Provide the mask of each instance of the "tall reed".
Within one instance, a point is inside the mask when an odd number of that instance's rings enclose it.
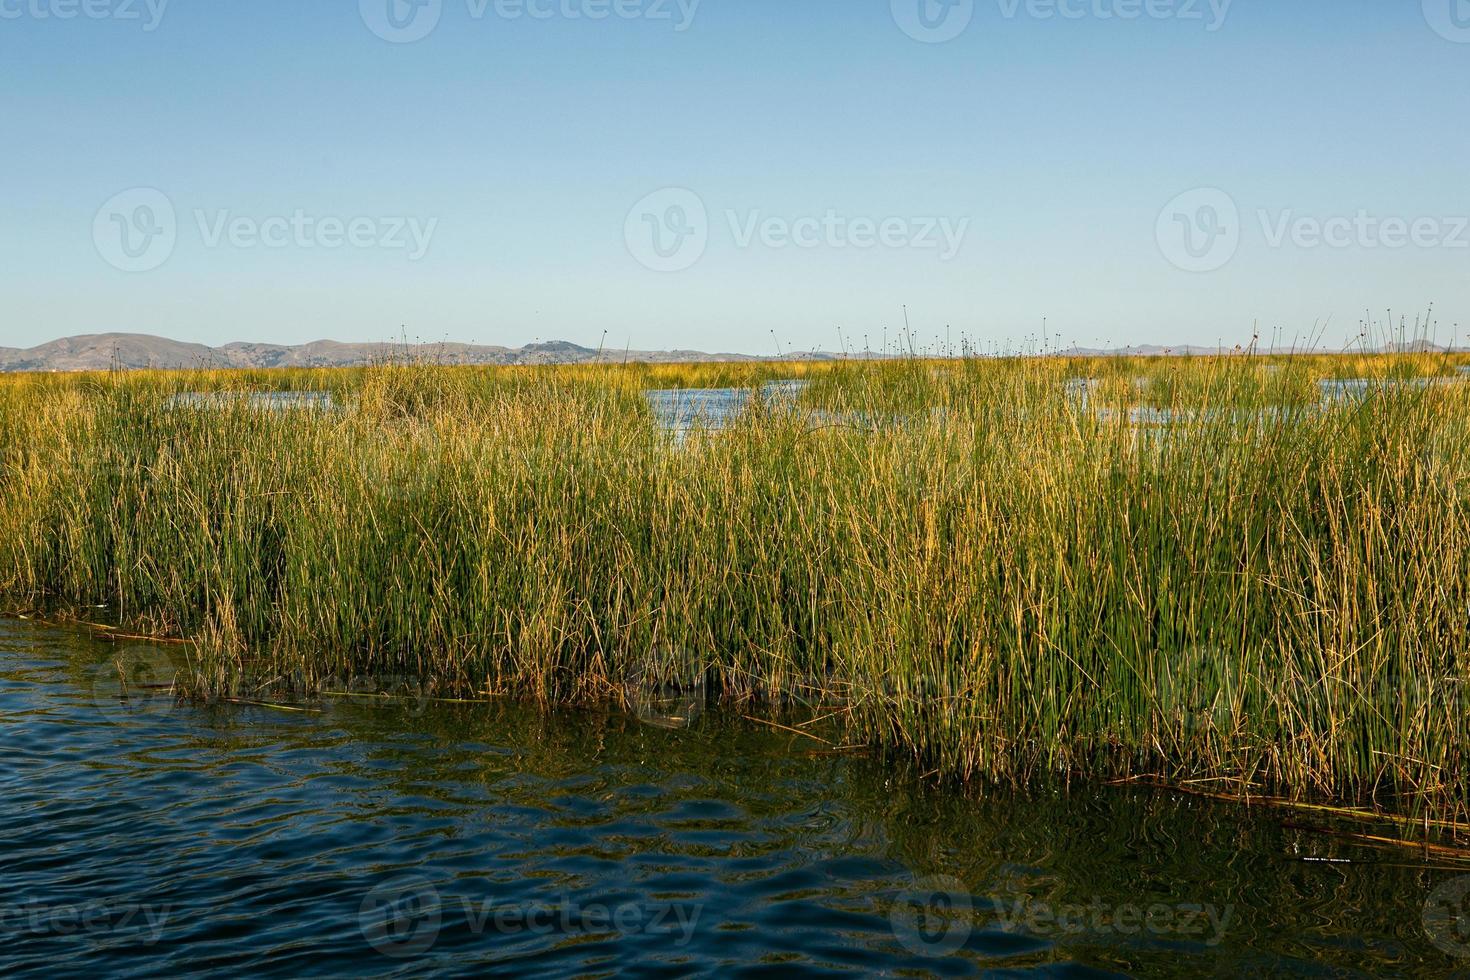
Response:
[[[1463,691],[1470,645],[1470,517],[1466,508],[1470,395],[1461,385],[1388,383],[1455,375],[1460,361],[1426,355],[1388,357],[986,361],[509,369],[382,367],[356,371],[17,376],[0,380],[0,592],[13,607],[107,605],[131,628],[199,638],[194,685],[218,691],[266,681],[308,692],[343,674],[412,675],[456,696],[504,694],[554,701],[616,698],[633,683],[699,685],[722,696],[823,703],[851,738],[916,757],[941,774],[1006,781],[1147,774],[1464,819],[1470,730]],[[798,407],[758,403],[730,427],[674,437],[660,430],[640,392],[647,386],[749,386],[798,374],[811,382]],[[305,389],[331,392],[336,410],[266,409],[243,399],[171,402],[180,392]],[[1356,375],[1380,380],[1348,398],[1322,400],[1318,380]]]

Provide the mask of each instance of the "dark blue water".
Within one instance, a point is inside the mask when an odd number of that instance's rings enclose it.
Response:
[[[930,788],[901,767],[745,721],[736,713],[706,710],[681,729],[617,713],[539,711],[509,704],[431,704],[385,682],[390,698],[336,697],[305,713],[229,704],[181,706],[150,686],[167,668],[166,651],[133,647],[125,654],[129,696],[123,700],[113,647],[72,632],[0,620],[0,881],[0,974],[185,975],[629,975],[978,974],[1194,976],[1203,974],[1438,975],[1470,966],[1470,934],[1456,918],[1470,889],[1464,870],[1283,826],[1280,815],[1152,792],[1096,788],[1028,797]]]

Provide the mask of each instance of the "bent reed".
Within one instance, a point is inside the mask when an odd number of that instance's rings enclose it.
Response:
[[[1470,400],[1456,356],[1411,355],[927,361],[488,369],[388,365],[362,370],[23,375],[0,378],[0,593],[12,609],[106,606],[129,630],[197,639],[186,680],[194,691],[312,690],[329,676],[421,677],[446,697],[521,696],[552,703],[617,698],[634,685],[702,688],[717,697],[819,706],[848,740],[911,756],[939,774],[1004,782],[1148,775],[1183,784],[1373,806],[1404,815],[1465,820],[1470,722],[1463,693],[1470,650],[1470,510],[1466,510]],[[787,377],[810,381],[795,406],[756,402],[730,426],[676,435],[661,431],[641,391],[658,387],[752,386]],[[182,392],[329,391],[336,408],[264,407],[244,399],[176,400]],[[1349,396],[1322,398],[1320,380],[1373,378]]]

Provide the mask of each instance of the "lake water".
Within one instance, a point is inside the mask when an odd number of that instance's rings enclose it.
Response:
[[[752,404],[755,390],[740,388],[716,389],[657,389],[646,391],[645,395],[660,427],[684,435],[697,427],[716,429],[729,424]],[[273,391],[269,392],[187,392],[171,396],[166,403],[170,409],[217,410],[243,407],[259,411],[332,411],[338,408],[330,393],[311,391]],[[758,389],[760,399],[769,406],[789,406],[794,404],[808,383],[797,380],[767,382]]]
[[[716,429],[728,424],[751,405],[755,393],[753,389],[723,388],[719,389],[655,389],[646,391],[645,395],[660,426],[675,433],[686,433],[697,427]],[[770,405],[794,405],[807,383],[797,380],[767,382],[758,389],[761,400]]]
[[[1060,390],[1069,403],[1081,409],[1093,411],[1106,422],[1122,416],[1133,426],[1166,426],[1181,422],[1194,423],[1223,418],[1244,425],[1304,418],[1312,413],[1312,406],[1274,407],[1251,411],[1225,409],[1179,410],[1142,405],[1127,406],[1122,409],[1092,404],[1102,383],[1099,379],[1075,378],[1064,381]],[[718,429],[730,424],[754,403],[753,390],[736,388],[715,389],[655,389],[644,392],[661,428],[682,436],[697,428]],[[1389,380],[1359,379],[1325,379],[1318,382],[1319,408],[1360,402],[1378,391],[1406,389],[1413,390],[1463,383],[1470,371],[1462,369],[1458,377]],[[840,425],[869,429],[900,421],[921,420],[935,413],[904,418],[886,418],[813,409],[806,414],[813,425]],[[808,382],[798,380],[769,382],[758,390],[764,404],[780,407],[795,407]],[[1134,384],[1140,392],[1148,380],[1140,377]]]
[[[1118,408],[1092,405],[1102,384],[1099,379],[1072,378],[1062,384],[1062,393],[1071,405],[1084,411],[1091,411],[1102,421],[1113,421],[1123,417],[1129,425],[1144,427],[1170,426],[1178,423],[1189,424],[1224,420],[1237,425],[1273,424],[1279,421],[1302,421],[1317,411],[1335,406],[1360,405],[1369,398],[1385,392],[1412,391],[1463,384],[1469,374],[1463,368],[1456,377],[1401,379],[1324,379],[1317,382],[1319,400],[1316,405],[1270,406],[1249,411],[1229,408],[1192,409],[1174,409],[1143,405],[1135,405]],[[1135,389],[1143,392],[1147,378],[1134,381]]]
[[[542,712],[512,704],[435,704],[411,698],[335,698],[309,714],[238,705],[181,705],[139,683],[161,675],[168,652],[134,645],[123,655],[135,684],[123,700],[113,647],[71,631],[0,620],[0,719],[6,757],[0,772],[0,974],[45,973],[48,965],[96,975],[425,974],[442,970],[480,975],[832,975],[837,973],[1193,976],[1202,974],[1435,975],[1470,966],[1470,938],[1448,917],[1470,891],[1464,868],[1425,865],[1413,854],[1376,851],[1284,826],[1278,814],[1148,791],[1096,788],[1028,797],[930,788],[904,769],[710,710],[678,730],[615,712]]]

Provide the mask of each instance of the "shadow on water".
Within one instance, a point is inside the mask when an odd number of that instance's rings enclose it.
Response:
[[[820,743],[708,711],[677,731],[621,714],[536,710],[525,706],[341,698],[310,714],[229,705],[179,706],[138,671],[124,700],[110,647],[66,631],[0,621],[0,726],[8,759],[0,775],[0,826],[6,894],[0,897],[0,972],[61,962],[96,972],[473,973],[582,975],[632,967],[647,975],[872,972],[966,975],[994,968],[1023,973],[1178,975],[1260,973],[1419,975],[1470,965],[1470,936],[1455,926],[1470,885],[1458,870],[1286,829],[1273,814],[1149,791],[1089,790],[1029,796],[938,789],[872,757],[827,752]]]

